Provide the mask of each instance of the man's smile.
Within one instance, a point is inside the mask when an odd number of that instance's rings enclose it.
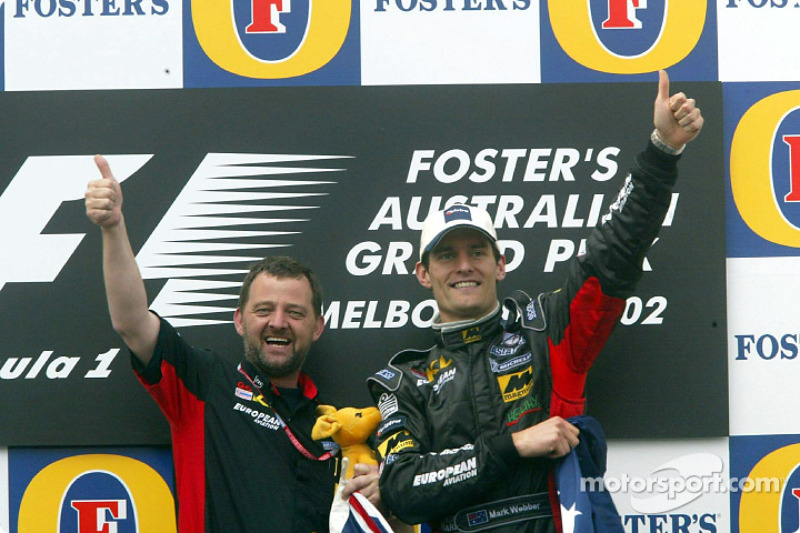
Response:
[[[473,287],[477,287],[481,284],[475,281],[460,281],[458,282],[452,283],[450,286],[453,288],[457,289]]]

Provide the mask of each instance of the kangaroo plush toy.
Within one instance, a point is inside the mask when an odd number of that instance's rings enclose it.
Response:
[[[312,430],[312,438],[316,440],[331,437],[341,448],[342,456],[348,458],[348,465],[346,475],[346,480],[352,477],[355,463],[363,463],[376,465],[377,461],[373,452],[366,443],[367,438],[375,431],[382,419],[379,410],[373,407],[359,409],[350,407],[340,409],[327,405],[319,405],[316,410],[318,418]]]

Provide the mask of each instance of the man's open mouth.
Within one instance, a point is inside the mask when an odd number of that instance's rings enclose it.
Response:
[[[288,345],[290,342],[290,340],[285,338],[275,337],[267,337],[265,341],[267,344],[276,345]]]

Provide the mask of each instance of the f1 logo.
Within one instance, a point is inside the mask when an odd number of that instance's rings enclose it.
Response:
[[[7,282],[53,282],[86,234],[50,234],[44,233],[46,227],[63,202],[83,199],[87,183],[98,175],[92,156],[35,156],[27,159],[0,197],[0,246],[4,251],[0,263],[0,290]],[[116,155],[108,157],[118,181],[122,182],[145,164],[153,155]],[[30,198],[37,198],[36,206],[30,206]],[[30,208],[20,209],[27,204]]]
[[[245,30],[247,34],[262,33],[282,34],[286,33],[286,27],[279,22],[279,13],[285,13],[290,11],[290,0],[251,0],[251,23],[247,26]]]
[[[168,279],[152,303],[152,309],[179,327],[217,323],[197,317],[205,312],[225,310],[209,303],[235,299],[240,283],[208,278],[244,272],[229,267],[228,263],[255,260],[253,256],[224,256],[210,253],[221,249],[215,240],[220,238],[241,239],[292,234],[283,232],[253,231],[228,231],[234,220],[241,225],[295,220],[281,217],[267,219],[243,218],[226,220],[222,229],[218,224],[220,213],[251,213],[258,210],[269,211],[273,206],[233,206],[230,202],[237,194],[233,179],[230,187],[219,187],[219,177],[248,178],[248,199],[269,202],[275,198],[304,198],[324,195],[319,190],[299,192],[275,192],[276,182],[270,178],[277,167],[270,169],[263,165],[299,161],[309,162],[347,159],[352,156],[253,154],[211,154],[207,155],[136,256],[143,279]],[[47,231],[51,220],[63,203],[83,199],[87,183],[99,175],[92,156],[30,156],[0,195],[0,247],[4,252],[0,257],[0,292],[6,283],[53,282],[74,253],[86,234],[82,233],[66,234]],[[144,166],[154,154],[135,155],[106,155],[117,180],[122,183]],[[227,250],[272,248],[274,241],[257,244],[246,242],[224,245]],[[288,167],[279,167],[285,176],[305,173],[316,169],[299,167],[287,173]],[[283,180],[283,184],[324,185],[336,182],[314,182]],[[219,289],[230,289],[230,295],[219,294]],[[270,192],[255,192],[268,187]]]
[[[608,17],[602,24],[602,29],[642,29],[642,22],[635,17],[635,9],[646,8],[646,0],[608,0]]]
[[[76,510],[78,515],[78,533],[117,533],[118,529],[117,520],[125,520],[127,517],[127,503],[123,500],[76,500],[71,502],[72,508]],[[111,521],[108,520],[110,514]]]

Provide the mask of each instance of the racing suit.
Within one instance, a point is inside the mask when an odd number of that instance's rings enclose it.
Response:
[[[398,352],[386,367],[366,380],[384,419],[375,436],[381,463],[380,488],[383,502],[405,523],[431,522],[435,531],[550,532],[560,528],[559,507],[552,485],[552,461],[543,458],[521,459],[513,445],[512,434],[557,415],[565,418],[583,413],[586,373],[608,338],[641,274],[644,255],[657,235],[671,201],[671,189],[677,177],[677,156],[666,154],[650,143],[636,158],[626,182],[608,213],[587,238],[586,253],[571,261],[567,277],[560,289],[533,297],[518,291],[503,304],[509,311],[504,320],[500,305],[482,319],[433,326],[436,344],[428,350]]]

